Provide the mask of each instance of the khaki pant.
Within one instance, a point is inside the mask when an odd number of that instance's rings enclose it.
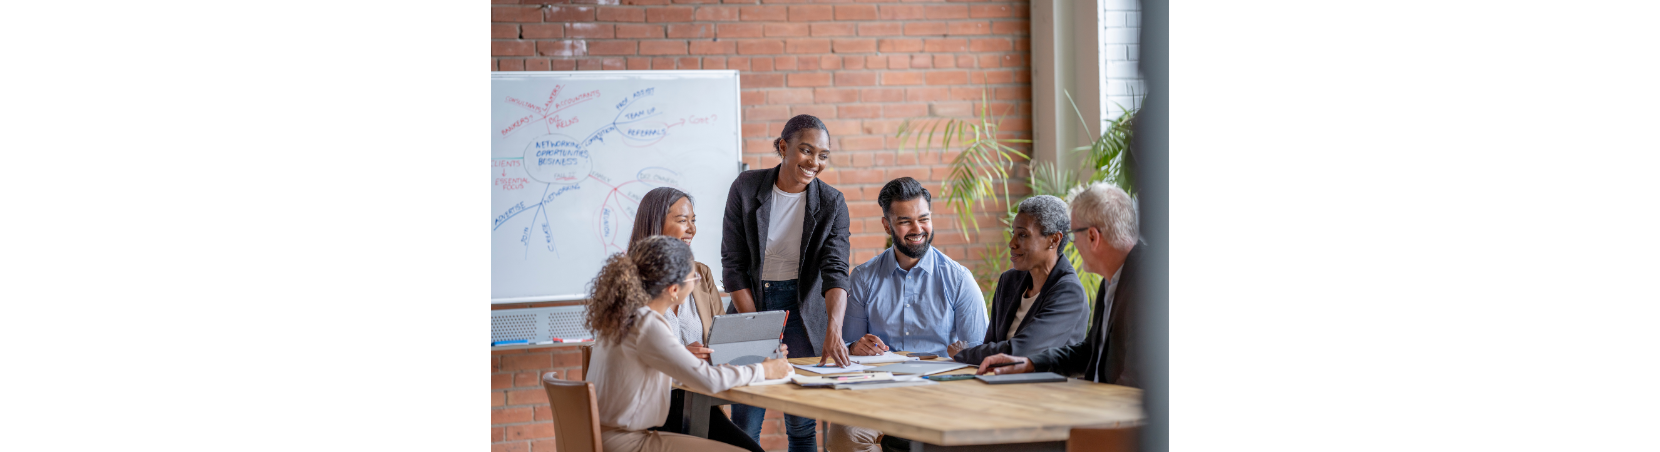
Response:
[[[878,430],[847,426],[833,422],[826,431],[825,447],[828,452],[883,452],[879,440],[883,434]]]
[[[748,452],[743,449],[719,442],[687,435],[655,431],[631,431],[610,430],[601,432],[603,451],[608,452],[657,452],[680,451],[742,452]]]

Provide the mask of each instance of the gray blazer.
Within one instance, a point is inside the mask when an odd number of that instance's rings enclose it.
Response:
[[[846,288],[848,284],[849,234],[849,213],[842,193],[816,177],[807,187],[802,246],[797,289],[801,316],[814,349],[814,356],[822,356],[823,336],[828,327],[828,314],[823,294],[834,288]],[[757,304],[762,298],[760,291],[765,242],[770,214],[770,197],[780,168],[744,171],[731,185],[724,213],[721,246],[724,287],[729,293],[749,288]],[[727,311],[731,314],[737,308],[734,303]]]

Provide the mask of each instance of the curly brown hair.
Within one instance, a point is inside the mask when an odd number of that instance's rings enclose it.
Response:
[[[590,283],[585,325],[600,341],[620,342],[633,330],[640,317],[639,308],[674,284],[682,283],[693,267],[692,253],[688,245],[679,239],[658,235],[642,239],[632,244],[627,252],[614,254],[607,259],[600,272]]]

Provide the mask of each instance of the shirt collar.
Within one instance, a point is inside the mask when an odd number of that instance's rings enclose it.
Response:
[[[889,274],[899,273],[908,274],[909,271],[905,271],[898,266],[897,259],[898,252],[896,246],[891,246],[883,253],[882,260],[887,269],[886,273]],[[935,262],[935,253],[939,252],[931,245],[918,262],[910,271],[921,271],[930,274]]]

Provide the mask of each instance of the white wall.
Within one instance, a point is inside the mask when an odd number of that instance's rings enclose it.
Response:
[[[1102,28],[1100,36],[1102,72],[1103,76],[1101,98],[1103,124],[1120,116],[1124,110],[1118,107],[1137,108],[1146,92],[1137,64],[1139,59],[1140,7],[1139,0],[1100,0],[1101,8],[1100,24]]]

